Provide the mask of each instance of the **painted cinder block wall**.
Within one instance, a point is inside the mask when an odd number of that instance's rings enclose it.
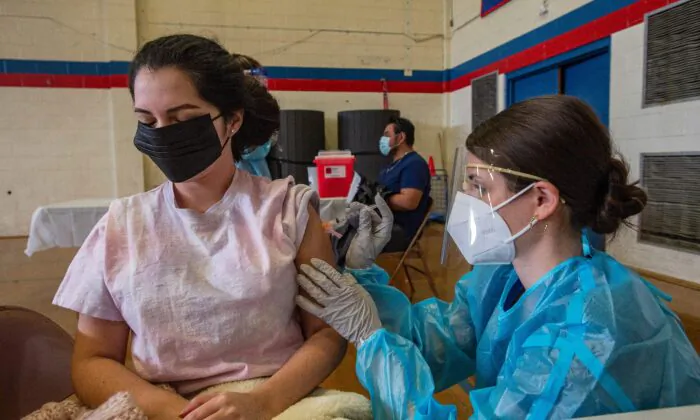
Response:
[[[76,199],[128,195],[144,190],[142,157],[132,147],[133,123],[130,99],[126,89],[101,89],[84,86],[83,77],[70,75],[78,73],[98,74],[97,63],[128,60],[136,49],[135,12],[132,0],[95,1],[91,0],[29,1],[8,1],[0,3],[0,58],[2,66],[0,77],[0,100],[3,110],[0,114],[0,192],[0,236],[27,235],[31,214],[37,206]],[[100,84],[105,81],[94,77],[90,82]],[[58,83],[69,87],[55,88]],[[42,66],[38,67],[36,60],[41,60]]]

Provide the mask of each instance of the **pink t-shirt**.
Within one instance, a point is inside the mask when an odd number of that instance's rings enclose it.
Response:
[[[73,261],[54,299],[54,304],[97,318],[126,322],[132,330],[132,352],[137,374],[152,383],[171,383],[181,394],[191,393],[217,383],[273,375],[301,347],[303,339],[294,300],[297,293],[295,258],[306,229],[309,203],[317,208],[318,199],[308,186],[293,185],[292,178],[270,181],[238,170],[228,191],[220,201],[203,214],[176,207],[171,183],[166,183],[151,191],[114,201],[108,212],[92,231]]]

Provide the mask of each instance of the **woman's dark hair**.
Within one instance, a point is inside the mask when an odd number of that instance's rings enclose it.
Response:
[[[614,153],[609,131],[600,121],[590,106],[581,100],[570,96],[559,95],[535,98],[515,104],[477,127],[466,141],[467,149],[486,163],[537,176],[547,180],[557,187],[571,212],[571,222],[575,228],[589,227],[599,234],[613,234],[627,218],[641,212],[647,203],[647,194],[634,183],[628,182],[629,169],[626,163]],[[533,181],[504,174],[509,181],[511,189],[517,192],[528,186]]]
[[[250,70],[263,67],[261,63],[255,59],[249,56],[236,53],[231,54],[234,65],[238,67],[238,71]]]
[[[236,110],[244,110],[243,123],[231,142],[234,158],[238,161],[244,150],[264,144],[279,128],[280,120],[280,109],[276,100],[267,89],[251,77],[244,75],[238,64],[229,53],[216,41],[195,35],[179,34],[161,37],[144,44],[132,60],[129,72],[129,88],[133,99],[135,78],[142,68],[153,70],[169,67],[177,68],[190,78],[201,98],[217,107],[225,118],[229,119]]]

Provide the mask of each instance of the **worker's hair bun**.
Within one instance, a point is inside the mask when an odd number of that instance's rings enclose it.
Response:
[[[599,203],[596,216],[593,221],[591,227],[596,233],[607,234],[614,233],[627,218],[642,212],[647,202],[647,194],[637,184],[628,182],[629,170],[628,166],[623,160],[613,157],[610,161],[608,176],[601,184],[599,192]]]

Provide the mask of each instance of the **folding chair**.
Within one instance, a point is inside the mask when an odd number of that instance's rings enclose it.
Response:
[[[427,263],[425,255],[420,245],[420,241],[424,229],[430,218],[433,205],[433,200],[429,196],[428,207],[426,213],[422,222],[406,250],[401,253],[397,252],[391,253],[387,253],[384,255],[396,255],[401,254],[400,260],[390,279],[390,284],[393,284],[399,273],[403,268],[410,290],[409,299],[412,301],[415,290],[413,283],[408,270],[410,268],[418,272],[427,278],[428,283],[431,290],[436,297],[439,297],[435,281]],[[423,269],[407,263],[407,258],[417,258],[422,261]]]
[[[0,419],[19,419],[38,409],[45,403],[62,400],[73,394],[71,378],[71,359],[73,348],[73,338],[57,324],[45,316],[29,309],[10,306],[0,306]]]

